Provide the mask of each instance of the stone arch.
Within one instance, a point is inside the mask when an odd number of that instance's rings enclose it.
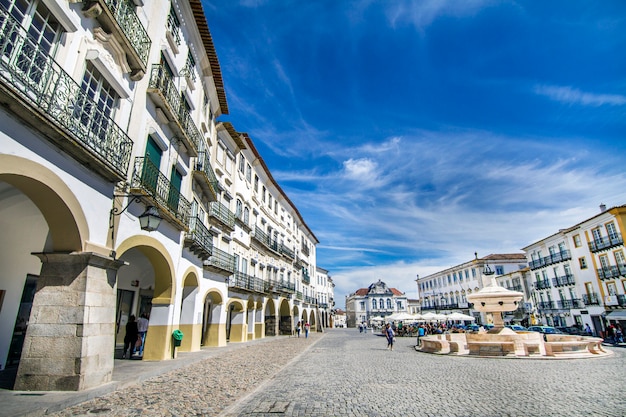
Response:
[[[316,329],[317,324],[316,321],[315,313],[314,309],[311,309],[310,313],[309,311],[309,321],[310,327],[312,330]]]
[[[35,162],[20,157],[9,155],[0,155],[0,182],[5,182],[16,188],[26,195],[39,210],[44,217],[49,229],[51,247],[44,248],[46,252],[69,252],[85,250],[89,239],[89,228],[85,215],[79,202],[74,193],[59,176],[47,168]]]
[[[174,310],[174,301],[176,291],[174,269],[172,259],[163,244],[154,238],[144,235],[135,235],[123,241],[118,248],[119,259],[128,263],[127,267],[121,268],[118,274],[118,294],[122,291],[134,291],[133,287],[144,291],[144,295],[138,294],[142,298],[134,304],[149,310],[149,328],[146,335],[143,359],[148,360],[158,360],[171,359],[173,352],[172,332],[175,328],[171,318],[178,316]],[[117,320],[119,327],[121,324],[119,310]],[[118,344],[120,339],[120,332],[118,331]]]
[[[276,308],[274,300],[272,298],[268,298],[267,302],[265,303],[264,312],[265,336],[277,336],[277,326],[278,324],[276,316]]]
[[[246,314],[246,309],[247,301],[236,298],[230,298],[227,304],[226,333],[227,340],[231,342],[245,342],[247,339]]]
[[[279,302],[279,335],[289,335],[293,334],[293,322],[291,314],[291,310],[288,299],[281,298]]]
[[[211,288],[205,293],[204,297],[203,312],[201,343],[202,346],[208,346],[217,347],[226,345],[226,338],[225,323],[220,320],[221,314],[224,307],[224,297],[220,291],[215,288]]]
[[[197,305],[199,290],[199,279],[195,267],[189,267],[187,271],[183,274],[183,285],[181,299],[181,307],[179,323],[179,328],[183,333],[184,337],[179,351],[200,351],[202,329],[201,328],[202,324],[196,321],[196,312],[200,310]]]

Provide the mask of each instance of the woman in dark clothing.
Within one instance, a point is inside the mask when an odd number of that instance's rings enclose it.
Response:
[[[138,329],[136,320],[134,315],[130,315],[129,320],[126,325],[126,332],[124,340],[124,349],[122,359],[126,358],[126,352],[129,351],[129,360],[134,353],[135,347],[138,337]]]

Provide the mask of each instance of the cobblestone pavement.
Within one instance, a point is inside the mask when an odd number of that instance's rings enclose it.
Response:
[[[337,329],[331,331],[300,358],[252,393],[223,412],[220,417],[243,416],[379,416],[481,416],[626,416],[626,410],[626,349],[611,349],[616,353],[608,357],[592,359],[517,359],[438,356],[414,351],[415,338],[399,338],[393,351],[386,350],[386,339],[370,333],[364,335],[353,329]]]
[[[77,416],[199,416],[208,417],[216,415],[278,372],[288,363],[303,352],[324,335],[312,332],[307,340],[305,337],[279,337],[259,340],[252,343],[238,345],[234,350],[213,350],[213,356],[190,365],[149,379],[141,383],[79,404],[48,415],[60,417]],[[133,366],[141,365],[140,361]]]
[[[430,355],[414,351],[415,338],[399,338],[393,351],[387,351],[385,338],[370,333],[360,334],[356,329],[332,329],[323,334],[313,333],[309,339],[281,337],[224,352],[184,368],[155,377],[134,386],[74,406],[52,415],[57,416],[251,416],[255,417],[272,416],[451,416],[626,416],[625,374],[626,349],[612,349],[616,354],[604,358],[581,360],[487,359]]]

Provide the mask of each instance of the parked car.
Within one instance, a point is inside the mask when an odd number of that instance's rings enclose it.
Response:
[[[527,329],[523,326],[515,324],[511,325],[506,325],[505,327],[509,328],[515,331],[527,331]]]
[[[539,332],[545,334],[561,334],[563,333],[554,327],[550,326],[530,326],[529,328],[528,326],[528,331],[532,331]]]
[[[555,328],[565,334],[576,335],[587,335],[585,332],[578,328],[574,326],[571,326],[567,327],[557,327]]]

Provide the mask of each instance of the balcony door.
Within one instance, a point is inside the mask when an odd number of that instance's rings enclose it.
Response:
[[[170,180],[170,187],[168,199],[168,206],[172,211],[177,212],[178,210],[178,205],[180,198],[180,192],[182,181],[182,174],[173,165]]]
[[[146,144],[145,161],[142,173],[142,184],[150,190],[155,196],[157,191],[158,176],[162,155],[162,151],[158,146],[152,137],[148,137],[147,146]]]

